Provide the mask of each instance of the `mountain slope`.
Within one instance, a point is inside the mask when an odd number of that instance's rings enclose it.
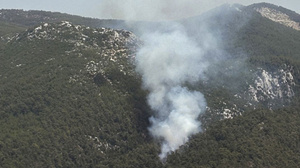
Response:
[[[0,21],[12,23],[20,25],[27,27],[35,26],[40,24],[44,22],[51,23],[53,23],[63,21],[67,21],[71,22],[75,24],[84,25],[92,27],[108,27],[115,28],[115,26],[120,25],[124,25],[124,21],[118,20],[102,20],[94,18],[89,18],[73,15],[66,14],[57,12],[39,11],[33,10],[28,11],[11,9],[1,9],[0,12]]]
[[[273,21],[279,23],[297,30],[300,30],[300,15],[293,11],[287,9],[283,7],[274,5],[272,4],[264,3],[260,3],[258,4],[254,4],[249,6],[249,8],[252,8],[257,11],[264,17],[268,18]]]
[[[60,167],[81,167],[90,166],[113,159],[119,155],[124,154],[138,147],[142,142],[146,145],[149,141],[146,129],[148,121],[147,108],[144,97],[145,92],[140,89],[140,83],[137,77],[133,76],[134,72],[128,61],[132,58],[137,44],[136,37],[131,33],[126,31],[107,29],[93,29],[82,26],[73,25],[68,22],[63,22],[56,24],[44,24],[19,34],[9,42],[1,54],[1,122],[1,134],[1,155],[4,167],[43,167],[49,165]]]
[[[208,56],[217,58],[207,73],[207,80],[187,87],[203,92],[207,100],[207,112],[199,118],[203,123],[204,132],[191,137],[191,141],[169,156],[164,164],[158,159],[159,145],[156,140],[151,138],[147,129],[149,125],[148,118],[152,113],[146,102],[147,91],[142,89],[141,77],[134,70],[135,53],[143,43],[132,32],[107,28],[95,28],[97,20],[74,17],[75,23],[61,20],[69,20],[60,14],[39,12],[9,11],[2,22],[4,26],[0,27],[3,36],[8,36],[1,45],[0,58],[0,167],[207,167],[297,167],[300,161],[299,144],[299,128],[300,66],[299,57],[300,32],[275,22],[264,17],[252,7],[234,6],[225,5],[201,16],[180,20],[188,30],[188,34],[201,43],[201,36],[208,31],[217,35],[221,52],[213,52]],[[29,20],[23,21],[15,17],[19,15],[23,16],[30,15]],[[153,23],[161,26],[162,23]],[[151,23],[139,23],[147,25]],[[12,27],[13,31],[7,30]]]
[[[299,96],[299,56],[300,32],[267,19],[251,7],[246,7],[239,5],[223,5],[216,9],[197,17],[189,18],[182,21],[183,25],[187,27],[188,32],[192,38],[201,41],[203,34],[213,34],[217,37],[214,40],[220,51],[213,53],[208,57],[216,57],[216,60],[211,65],[207,73],[208,79],[204,85],[200,85],[199,89],[206,94],[210,113],[209,115],[221,114],[226,118],[230,118],[250,109],[254,109],[262,105],[269,109],[281,107],[288,104],[294,96]],[[221,97],[223,98],[217,99],[213,97]],[[215,116],[218,121],[219,116]]]

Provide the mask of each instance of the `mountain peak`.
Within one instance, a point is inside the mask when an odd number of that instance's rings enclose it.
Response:
[[[267,3],[257,3],[259,4],[254,4],[249,6],[258,12],[264,17],[269,19],[273,21],[294,29],[300,31],[300,15],[295,12],[294,12],[283,7]]]

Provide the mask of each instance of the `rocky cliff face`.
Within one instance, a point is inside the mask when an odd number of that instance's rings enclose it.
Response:
[[[262,16],[267,18],[275,22],[277,22],[284,25],[292,28],[296,30],[300,31],[300,26],[299,22],[297,22],[291,19],[289,15],[286,14],[275,9],[270,8],[266,7],[262,7],[260,8],[255,8],[256,11],[259,12]]]
[[[274,72],[269,72],[261,68],[259,68],[256,74],[256,76],[253,84],[249,85],[248,93],[250,97],[250,99],[249,103],[263,103],[265,102],[270,109],[274,107],[282,105],[283,103],[288,101],[294,96],[294,92],[293,88],[295,85],[294,78],[292,74],[292,68],[284,69],[279,69]]]
[[[217,100],[207,108],[207,112],[214,116],[219,116],[216,118],[225,119],[231,119],[237,116],[242,115],[245,111],[249,110],[253,110],[259,107],[263,107],[267,109],[274,109],[283,107],[288,105],[293,99],[295,95],[295,78],[293,75],[293,67],[287,66],[285,68],[281,68],[273,71],[267,70],[263,68],[259,68],[250,70],[252,77],[247,79],[245,78],[240,78],[239,81],[234,81],[237,83],[244,83],[242,88],[236,89],[231,89],[226,91],[226,87],[224,87],[220,90],[221,92],[225,91],[228,95],[213,98]]]

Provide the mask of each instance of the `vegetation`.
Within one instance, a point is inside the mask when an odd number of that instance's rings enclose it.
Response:
[[[151,112],[146,102],[147,91],[143,90],[140,77],[134,71],[134,65],[130,63],[136,45],[125,46],[125,51],[116,52],[115,58],[102,54],[109,49],[118,50],[120,46],[126,45],[121,42],[109,43],[114,34],[111,30],[99,35],[92,32],[103,30],[83,28],[81,32],[74,32],[75,26],[68,27],[65,33],[61,31],[52,33],[50,38],[29,38],[30,33],[34,32],[36,27],[25,30],[29,26],[56,18],[51,21],[69,20],[82,24],[97,26],[95,20],[55,13],[36,11],[24,12],[34,16],[39,16],[39,19],[25,20],[18,20],[15,13],[25,13],[22,11],[7,11],[14,21],[2,20],[0,24],[0,37],[10,37],[18,32],[18,36],[3,41],[0,45],[0,167],[102,167],[241,167],[297,167],[300,163],[300,129],[300,107],[299,103],[300,63],[299,56],[300,32],[272,22],[254,13],[237,16],[235,12],[229,14],[233,17],[228,17],[233,24],[229,24],[218,15],[215,21],[210,23],[214,31],[219,31],[223,40],[230,41],[222,46],[231,57],[213,66],[224,66],[223,72],[216,72],[210,83],[200,83],[195,86],[187,86],[194,89],[200,90],[205,94],[209,108],[220,109],[225,105],[219,102],[225,102],[229,106],[244,107],[245,101],[233,96],[232,89],[244,89],[252,74],[245,70],[237,75],[224,76],[224,72],[233,73],[236,69],[229,71],[225,69],[241,60],[245,60],[245,65],[250,69],[262,67],[271,71],[288,66],[292,68],[295,84],[294,88],[295,94],[291,102],[280,108],[271,110],[262,105],[256,108],[242,108],[242,115],[237,115],[232,119],[224,119],[213,113],[205,113],[200,119],[203,123],[203,132],[191,137],[190,141],[179,150],[171,154],[165,162],[161,162],[158,157],[160,146],[149,134],[147,129]],[[242,85],[234,85],[229,82],[215,82],[216,78],[223,81],[231,81],[246,80]],[[79,44],[75,42],[82,34],[89,36]],[[54,23],[49,25],[58,30],[60,23]],[[248,20],[241,25],[229,27],[243,20]],[[92,47],[94,40],[99,47]],[[223,30],[216,30],[221,26]],[[97,68],[93,69],[97,62]]]
[[[205,132],[194,137],[192,139],[182,150],[175,153],[169,157],[167,167],[297,167],[300,161],[299,154],[299,129],[298,125],[300,120],[299,106],[291,108],[285,108],[272,111],[261,109],[249,112],[230,120],[224,120],[215,124],[210,126]]]
[[[125,26],[124,21],[118,20],[102,20],[94,18],[86,18],[74,15],[65,14],[57,12],[49,12],[32,10],[28,11],[11,9],[1,9],[0,12],[1,13],[0,17],[0,21],[13,23],[16,24],[21,25],[24,27],[30,27],[38,25],[44,22],[50,23],[54,23],[62,21],[69,21],[75,24],[84,25],[92,27],[104,27],[119,28],[123,26]]]

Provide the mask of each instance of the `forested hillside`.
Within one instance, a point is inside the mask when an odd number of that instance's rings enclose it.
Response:
[[[185,84],[188,88],[202,92],[207,100],[206,112],[198,118],[203,123],[202,132],[190,137],[190,141],[175,152],[170,154],[166,160],[161,161],[158,156],[160,152],[160,142],[149,135],[149,118],[153,113],[147,104],[148,91],[143,88],[141,76],[135,71],[135,54],[144,43],[139,37],[139,32],[111,28],[125,28],[124,21],[115,21],[101,20],[41,11],[1,10],[0,21],[0,167],[117,167],[261,167],[297,167],[300,163],[300,106],[299,101],[300,87],[300,32],[264,17],[251,6],[245,7],[240,5],[232,6],[225,5],[199,16],[178,21],[188,30],[188,34],[200,43],[201,33],[208,31],[218,34],[220,52],[210,53],[213,60],[205,80],[194,84]],[[287,11],[273,6],[267,6],[283,12]],[[163,23],[152,23],[156,26],[163,26]],[[152,24],[139,22],[140,26]],[[266,4],[256,4],[256,8]],[[291,18],[297,15],[293,12]]]
[[[102,20],[95,18],[87,18],[79,16],[66,14],[57,12],[42,11],[32,10],[28,11],[11,9],[1,9],[0,12],[0,21],[5,22],[13,23],[14,24],[25,27],[30,27],[35,26],[44,22],[51,23],[55,23],[61,21],[69,21],[75,24],[86,25],[86,26],[95,27],[105,27],[118,28],[125,25],[124,21],[120,20]]]

